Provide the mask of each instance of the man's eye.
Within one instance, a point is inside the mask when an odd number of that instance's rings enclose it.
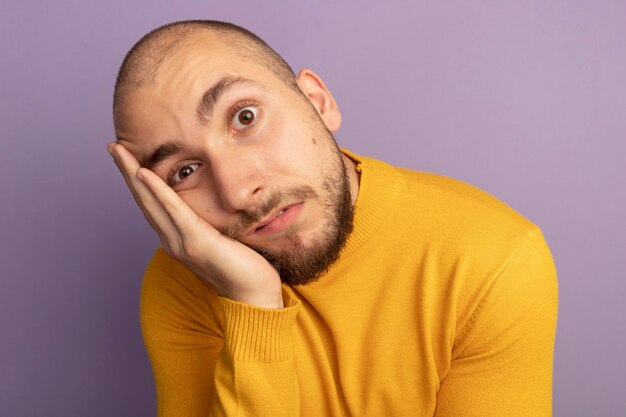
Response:
[[[256,117],[257,113],[257,108],[253,106],[247,106],[237,111],[233,117],[232,121],[234,126],[236,130],[241,130],[246,128],[251,125],[254,121]]]
[[[197,170],[201,165],[200,163],[194,163],[190,164],[186,164],[175,171],[171,177],[170,181],[170,185],[174,185],[180,182]]]

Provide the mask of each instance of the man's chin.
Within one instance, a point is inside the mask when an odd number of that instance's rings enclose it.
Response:
[[[309,256],[305,257],[282,252],[277,254],[260,251],[256,251],[261,255],[277,270],[283,283],[289,285],[305,285],[315,281],[325,274],[334,260],[330,262],[321,262],[317,259],[313,259]]]
[[[280,245],[280,249],[265,249],[249,246],[264,257],[278,272],[282,282],[288,285],[305,285],[314,282],[323,276],[337,260],[351,230],[351,221],[350,225],[342,230],[336,230],[329,228],[315,236],[311,237],[305,243],[302,237],[294,233],[289,236],[286,243]]]

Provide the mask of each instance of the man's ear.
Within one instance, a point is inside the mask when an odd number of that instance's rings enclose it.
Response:
[[[315,108],[328,129],[332,132],[336,131],[340,128],[342,119],[338,106],[332,95],[319,76],[309,69],[304,68],[299,73],[296,79],[297,84],[304,96],[308,98]]]

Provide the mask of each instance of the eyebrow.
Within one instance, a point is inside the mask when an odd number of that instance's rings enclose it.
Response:
[[[158,147],[150,153],[140,157],[139,161],[141,166],[146,168],[151,169],[159,163],[172,155],[180,152],[183,150],[183,146],[177,143],[173,142],[166,142]]]
[[[262,88],[259,84],[249,79],[231,76],[225,76],[205,91],[200,100],[197,109],[197,115],[199,120],[204,123],[208,123],[212,117],[217,104],[226,93],[237,88],[246,87],[255,87]]]

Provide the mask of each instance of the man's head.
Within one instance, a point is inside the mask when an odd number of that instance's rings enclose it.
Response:
[[[208,20],[194,20],[170,23],[155,29],[143,36],[127,53],[119,70],[115,86],[113,104],[114,111],[122,97],[137,88],[154,84],[159,70],[164,63],[171,59],[172,55],[192,39],[194,34],[211,32],[219,36],[237,51],[244,59],[253,60],[269,69],[288,86],[295,91],[299,91],[294,72],[287,62],[258,36],[244,28],[227,22]]]
[[[261,253],[277,268],[284,282],[295,284],[307,283],[319,276],[336,259],[352,227],[352,208],[358,184],[351,161],[341,155],[331,133],[340,127],[341,116],[334,99],[321,80],[311,70],[304,70],[296,77],[282,58],[257,37],[244,29],[226,23],[192,21],[167,25],[144,36],[128,53],[118,75],[114,98],[114,118],[117,137],[140,161],[167,182],[196,213],[226,235],[240,241]]]

